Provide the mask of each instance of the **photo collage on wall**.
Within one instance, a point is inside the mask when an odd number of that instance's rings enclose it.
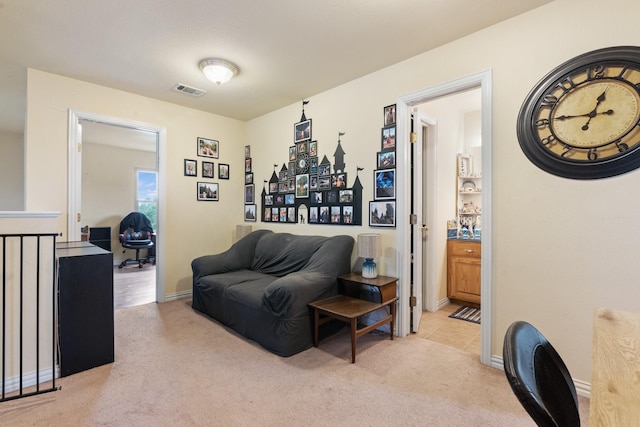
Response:
[[[219,183],[210,181],[199,181],[196,183],[197,191],[197,201],[219,201]],[[218,159],[220,146],[219,141],[200,137],[198,137],[196,143],[197,156],[212,159]],[[184,159],[184,176],[198,177],[198,160]],[[201,177],[204,179],[215,179],[214,166],[214,162],[201,160]],[[229,179],[229,164],[218,163],[218,179]]]
[[[396,227],[396,104],[387,106],[383,108],[383,126],[381,130],[381,150],[377,154],[377,168],[374,172],[374,200],[369,203],[369,225],[372,227]]]
[[[257,218],[255,195],[255,186],[253,176],[252,167],[251,148],[248,144],[245,148],[245,180],[244,213],[244,218],[246,222],[255,222]]]
[[[356,172],[352,187],[348,187],[348,179],[344,160],[345,154],[340,139],[345,133],[339,132],[337,145],[334,155],[333,166],[326,155],[320,158],[318,141],[312,139],[312,120],[305,117],[304,107],[309,101],[303,101],[301,120],[294,124],[294,132],[293,145],[289,146],[287,160],[277,172],[277,163],[267,187],[263,188],[261,212],[261,219],[265,222],[322,224],[333,225],[362,225],[362,186]]]

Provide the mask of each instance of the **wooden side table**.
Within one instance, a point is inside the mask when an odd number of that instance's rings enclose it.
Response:
[[[313,302],[309,304],[314,310],[314,346],[318,347],[319,331],[319,326],[332,319],[336,319],[350,324],[351,334],[352,363],[355,363],[356,353],[356,339],[386,323],[390,323],[390,339],[393,340],[396,311],[397,292],[397,277],[379,276],[374,279],[365,279],[359,274],[350,273],[338,277],[339,283],[343,289],[344,294],[339,295],[326,299]],[[390,314],[374,323],[358,330],[358,318],[386,306],[390,306]],[[358,295],[364,286],[372,286],[378,288],[380,296],[380,303],[363,300],[350,295]]]

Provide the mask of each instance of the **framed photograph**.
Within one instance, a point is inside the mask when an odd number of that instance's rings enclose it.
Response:
[[[353,201],[353,191],[352,189],[348,189],[346,190],[340,190],[339,193],[339,202],[342,203],[352,203]]]
[[[388,151],[384,152],[377,152],[377,168],[380,169],[391,168],[395,168],[396,164],[396,151]]]
[[[270,182],[269,185],[269,193],[273,194],[274,193],[278,192],[278,183],[276,182]]]
[[[184,159],[184,175],[187,176],[197,176],[197,162],[196,160]],[[203,173],[204,175],[204,170]]]
[[[229,179],[230,170],[228,169],[230,168],[229,164],[225,164],[219,163],[218,166],[218,175],[219,179]]]
[[[279,221],[282,222],[287,222],[287,209],[286,207],[282,207],[280,208],[279,209]]]
[[[204,182],[197,182],[197,200],[202,201],[219,201],[218,183]]]
[[[253,173],[246,173],[245,176],[245,184],[253,184]]]
[[[307,153],[308,151],[309,142],[308,141],[304,141],[296,144],[297,149],[297,153],[296,155],[300,153]]]
[[[214,164],[213,162],[209,162],[203,161],[202,164],[202,177],[205,178],[214,178]]]
[[[271,221],[274,222],[278,222],[279,220],[279,208],[275,207],[271,208]]]
[[[276,195],[275,198],[275,203],[276,205],[280,205],[284,204],[285,199],[285,195]]]
[[[288,176],[295,176],[296,164],[296,162],[294,161],[292,162],[288,162]]]
[[[256,221],[256,206],[255,204],[251,204],[249,205],[245,205],[245,212],[244,217],[245,221],[249,221],[254,222]]]
[[[319,221],[321,223],[329,223],[329,207],[327,206],[320,206]]]
[[[289,147],[289,160],[290,162],[293,161],[295,162],[296,158],[296,147],[295,145]]]
[[[199,137],[197,139],[197,155],[202,157],[219,158],[219,143],[217,140],[213,140]]]
[[[319,176],[318,179],[318,190],[330,190],[331,188],[331,177],[329,176]]]
[[[266,207],[264,212],[264,216],[263,220],[266,222],[267,221],[271,221],[271,208]]]
[[[339,202],[338,201],[338,192],[336,191],[331,191],[327,192],[326,202],[331,204]]]
[[[294,207],[288,207],[287,210],[287,222],[294,223],[298,222],[297,221],[296,212],[296,208]]]
[[[394,104],[384,107],[384,126],[394,125],[396,122],[396,104]]]
[[[251,156],[251,154],[250,145],[246,145],[245,148],[245,159],[250,158]]]
[[[294,126],[294,142],[296,143],[304,141],[311,139],[311,125],[312,127],[311,119],[309,119],[304,121],[296,123]]]
[[[374,196],[374,200],[395,199],[396,194],[395,187],[396,189],[395,176],[395,169],[385,169],[383,170],[374,170],[374,188],[375,189]]]
[[[246,160],[245,158],[245,173],[249,173],[252,172],[252,160],[251,158],[247,158]]]
[[[313,157],[313,156],[317,156],[317,141],[311,141],[309,144],[309,155]]]
[[[319,209],[317,206],[313,206],[309,208],[309,218],[308,222],[311,223],[317,223],[318,221],[319,213]]]
[[[319,167],[318,172],[319,170],[318,175],[321,176],[329,176],[331,168],[329,164],[321,164]]]
[[[369,225],[372,227],[395,227],[396,223],[396,201],[385,201],[383,202],[373,201],[369,203]]]
[[[287,192],[294,192],[295,190],[295,178],[290,178],[289,177],[288,182]]]
[[[343,206],[342,209],[342,219],[343,224],[353,224],[354,220],[354,207],[352,206]]]
[[[249,185],[245,185],[245,204],[254,204],[255,200],[254,196],[255,188],[254,184],[247,184]]]
[[[312,193],[311,194],[311,203],[314,204],[322,204],[323,202],[323,192],[314,192]]]
[[[294,194],[286,194],[285,197],[285,204],[289,205],[293,205],[295,203]]]
[[[278,179],[279,177],[279,181],[286,181],[288,176],[287,177],[288,172],[285,167],[279,172]]]
[[[312,157],[310,157],[310,168],[309,170],[310,174],[317,174],[318,172],[318,157],[316,156]]]
[[[331,223],[341,223],[341,207],[339,206],[331,206],[330,210],[331,214],[331,220],[330,218]]]
[[[381,142],[382,147],[382,151],[395,150],[396,146],[396,129],[395,125],[382,128]]]
[[[285,182],[280,182],[279,185],[278,192],[283,193],[287,193],[288,191],[288,184],[285,180]]]
[[[347,184],[346,175],[346,173],[341,173],[337,174],[333,174],[332,177],[332,188],[345,188]]]
[[[309,174],[296,175],[295,186],[296,190],[295,191],[295,198],[309,198]]]
[[[266,206],[270,206],[274,204],[274,196],[272,195],[265,195],[265,204]]]
[[[316,175],[310,175],[310,190],[318,190],[318,176]]]

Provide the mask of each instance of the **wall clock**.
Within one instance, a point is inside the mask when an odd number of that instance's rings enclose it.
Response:
[[[528,94],[519,112],[517,126],[517,135],[521,148],[530,161],[542,169],[557,176],[576,179],[598,179],[622,174],[640,167],[640,47],[621,46],[601,49],[586,53],[569,60],[549,72]]]
[[[309,169],[310,165],[310,161],[309,154],[305,152],[301,153],[298,153],[296,159],[296,174],[306,174]]]

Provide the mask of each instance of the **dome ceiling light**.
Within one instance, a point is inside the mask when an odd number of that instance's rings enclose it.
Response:
[[[202,60],[199,64],[199,67],[208,79],[219,85],[227,82],[240,71],[237,66],[225,60],[216,58]]]

